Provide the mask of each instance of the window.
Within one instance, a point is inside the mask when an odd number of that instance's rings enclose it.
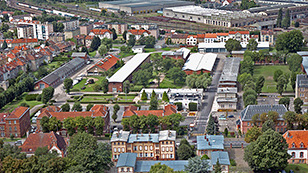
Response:
[[[150,150],[153,150],[153,146],[150,146]]]
[[[121,148],[118,148],[118,152],[121,152]]]
[[[139,153],[139,157],[142,157],[142,153]]]
[[[162,151],[166,150],[164,149],[166,148],[162,147]]]
[[[139,150],[141,151],[142,150],[142,146],[139,146]]]
[[[304,148],[304,144],[302,142],[300,145],[301,148]]]
[[[159,147],[159,144],[155,144],[155,147]]]
[[[291,153],[292,157],[295,157],[295,152],[293,152]]]
[[[164,144],[164,141],[161,143]]]
[[[18,137],[18,135],[19,134],[15,133],[15,137]]]
[[[292,144],[292,148],[295,148],[295,143],[293,142]]]
[[[134,151],[138,150],[137,149],[137,146],[134,146]]]
[[[14,124],[16,124],[16,120],[15,119]]]
[[[12,127],[9,127],[9,131],[12,131]]]
[[[144,150],[148,150],[148,146],[143,147],[146,149]]]
[[[166,144],[168,144],[168,141],[166,141]]]
[[[17,131],[17,127],[14,127],[14,130]]]
[[[173,158],[173,156],[174,155],[170,154],[170,158]]]
[[[122,149],[122,152],[125,152],[124,146]]]
[[[300,157],[302,158],[304,154],[303,152],[300,152]]]
[[[163,153],[162,158],[164,159],[165,158]]]
[[[121,168],[121,171],[124,172],[124,168]]]
[[[145,153],[145,157],[148,157],[148,153]]]
[[[173,147],[170,147],[170,151],[172,152],[173,151]]]
[[[150,153],[150,156],[153,157],[153,153]]]
[[[127,172],[131,171],[130,170],[130,168],[127,168]]]
[[[250,126],[250,123],[248,121],[247,126]]]
[[[11,124],[11,121],[9,121],[9,124]]]

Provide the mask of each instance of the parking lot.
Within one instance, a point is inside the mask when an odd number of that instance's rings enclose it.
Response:
[[[219,128],[220,132],[223,132],[225,128],[227,128],[229,132],[235,132],[237,131],[236,126],[236,121],[239,120],[240,112],[216,112],[212,113],[212,115],[213,117],[217,117],[219,121]]]

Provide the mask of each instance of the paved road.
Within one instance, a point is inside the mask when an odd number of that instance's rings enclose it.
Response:
[[[220,54],[218,56],[218,60],[215,65],[216,69],[214,69],[214,74],[211,86],[208,89],[204,94],[205,95],[205,99],[203,100],[202,109],[199,114],[199,115],[195,130],[193,131],[196,133],[204,133],[208,118],[211,111],[213,102],[215,97],[215,94],[217,90],[217,86],[219,79],[220,78],[224,62],[225,56]]]

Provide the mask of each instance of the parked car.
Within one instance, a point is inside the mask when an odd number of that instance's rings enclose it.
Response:
[[[225,115],[220,115],[219,118],[219,120],[226,120],[226,119]]]
[[[228,115],[227,118],[235,118],[235,116],[233,115]]]
[[[21,146],[22,145],[22,141],[20,140],[16,141],[15,140],[15,145]]]

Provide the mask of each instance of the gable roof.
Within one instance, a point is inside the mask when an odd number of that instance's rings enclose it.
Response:
[[[119,60],[119,58],[118,58],[113,55],[107,55],[107,56],[99,61],[91,67],[90,66],[89,70],[95,67],[97,67],[106,71],[113,67],[115,65],[116,65]]]
[[[163,107],[165,108],[162,110],[137,110],[137,107],[133,106],[129,106],[124,112],[123,114],[123,118],[129,117],[134,115],[143,116],[141,115],[149,116],[147,115],[163,116],[167,116],[172,114],[177,113],[177,109],[176,105],[173,105],[169,104]]]
[[[223,151],[224,147],[224,136],[222,135],[204,135],[202,136],[197,136],[197,150],[205,150],[222,149]]]
[[[295,148],[301,148],[301,143],[303,143],[303,148],[307,148],[308,146],[308,140],[307,135],[308,137],[308,130],[289,130],[283,134],[284,139],[285,138],[288,145],[288,148],[293,148],[292,146],[293,142],[295,144]]]
[[[121,153],[119,156],[116,167],[133,167],[135,170],[136,161],[137,157],[137,153]]]
[[[182,69],[183,70],[189,70],[196,71],[203,70],[212,71],[212,69],[216,60],[217,56],[217,54],[209,53],[204,54],[198,53],[193,53],[195,54],[191,54],[185,63]]]
[[[91,32],[95,35],[103,35],[107,32],[111,34],[113,33],[109,30],[107,29],[93,29],[89,32]]]
[[[211,154],[211,163],[212,165],[216,165],[217,159],[221,165],[230,165],[230,162],[228,152],[224,151],[212,151]]]
[[[241,121],[251,121],[252,116],[256,114],[268,113],[270,111],[274,111],[278,113],[279,115],[278,120],[283,120],[283,116],[287,110],[285,106],[281,104],[277,105],[271,105],[267,104],[269,105],[248,105],[245,109],[241,111]]]
[[[24,152],[30,154],[35,152],[38,147],[46,147],[46,145],[49,151],[53,146],[55,146],[59,149],[64,153],[65,153],[67,145],[67,144],[63,137],[59,135],[54,132],[49,132],[51,133],[31,133],[22,145],[21,147],[20,145],[21,151],[22,152]]]
[[[148,34],[152,33],[151,32],[147,30],[141,30],[131,29],[133,30],[128,30],[128,32],[134,35],[141,35],[145,33],[146,32]]]
[[[15,109],[14,110],[14,111],[9,114],[6,119],[20,119],[29,109],[28,107],[24,107],[20,106]]]
[[[73,58],[80,57],[84,57],[88,54],[85,52],[73,52],[71,57],[75,57]]]
[[[217,38],[217,34],[215,33],[207,33],[206,35],[205,33],[205,38]]]
[[[249,31],[228,31],[230,32],[228,33],[233,35],[238,33],[241,34],[247,34],[245,35],[249,34]]]

